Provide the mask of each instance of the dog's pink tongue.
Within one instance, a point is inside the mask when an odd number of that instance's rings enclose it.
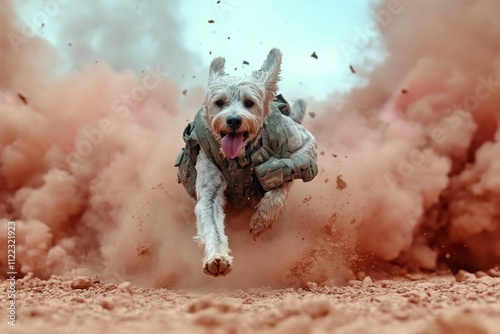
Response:
[[[221,143],[222,149],[226,156],[230,158],[231,159],[235,158],[243,147],[244,143],[244,139],[243,134],[242,132],[238,133],[227,133],[222,139]]]

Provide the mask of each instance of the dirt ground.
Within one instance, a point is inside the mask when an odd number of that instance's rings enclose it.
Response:
[[[387,279],[372,279],[369,275],[361,280],[351,280],[347,286],[323,287],[311,282],[302,288],[277,290],[269,288],[256,288],[245,290],[200,292],[174,291],[167,289],[146,289],[135,287],[127,282],[116,284],[101,282],[97,276],[93,278],[81,276],[68,279],[55,276],[46,281],[29,275],[17,281],[16,289],[18,302],[15,327],[8,325],[4,316],[0,328],[2,333],[60,333],[71,334],[109,332],[132,333],[157,333],[172,332],[195,333],[322,333],[326,332],[345,333],[500,333],[500,271],[492,270],[487,273],[480,272],[475,274],[460,272],[456,275],[413,274]],[[1,284],[3,306],[5,305],[8,282],[4,280]]]

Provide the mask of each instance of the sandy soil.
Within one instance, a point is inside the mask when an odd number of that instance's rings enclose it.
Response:
[[[310,282],[305,288],[280,290],[265,288],[219,292],[194,292],[136,288],[126,281],[118,285],[99,281],[98,277],[92,278],[81,276],[70,279],[54,276],[48,280],[41,280],[30,275],[17,281],[18,306],[16,328],[6,324],[5,317],[0,326],[2,333],[63,333],[68,334],[110,332],[131,333],[196,332],[232,333],[267,332],[288,333],[321,333],[325,332],[348,333],[500,333],[500,279],[498,271],[493,270],[488,273],[472,273],[460,272],[456,276],[446,275],[412,274],[390,279],[373,279],[368,275],[362,280],[351,280],[347,286],[337,287],[322,287]],[[8,285],[3,280],[0,286],[4,292]],[[2,306],[6,294],[2,292]]]

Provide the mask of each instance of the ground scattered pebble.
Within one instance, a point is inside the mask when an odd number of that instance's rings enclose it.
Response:
[[[468,280],[472,280],[476,279],[476,276],[473,274],[463,270],[460,270],[455,276],[456,281],[459,282],[463,282]]]
[[[138,288],[128,282],[117,283],[100,282],[98,277],[78,276],[69,281],[56,276],[44,281],[29,274],[19,280],[18,295],[23,297],[23,307],[19,308],[19,326],[26,333],[36,332],[40,334],[61,333],[78,333],[77,329],[85,322],[85,332],[106,332],[107,328],[121,328],[126,320],[127,328],[139,328],[146,333],[179,332],[201,332],[264,333],[277,332],[279,328],[286,328],[289,333],[309,332],[312,327],[318,333],[329,333],[333,328],[340,333],[374,332],[381,333],[393,332],[414,334],[426,333],[449,334],[462,332],[466,328],[470,334],[497,333],[500,326],[500,310],[498,306],[500,278],[479,274],[480,278],[470,272],[462,271],[453,276],[441,276],[425,273],[416,273],[418,280],[402,275],[392,275],[380,279],[369,271],[359,271],[352,280],[339,284],[326,284],[310,281],[297,288],[282,289],[266,287],[235,290],[201,292],[173,291],[168,289]],[[6,288],[8,281],[0,281],[0,290]],[[7,328],[5,323],[0,325],[0,332]],[[40,322],[50,330],[40,329]]]
[[[74,278],[71,283],[71,288],[76,289],[88,289],[93,286],[93,283],[91,278],[83,276],[79,276],[75,278]]]
[[[113,310],[115,308],[115,304],[112,299],[108,298],[106,298],[100,301],[100,305],[105,309],[109,310]]]
[[[134,293],[134,288],[131,284],[130,282],[124,282],[120,284],[119,284],[117,288],[120,291],[128,293],[131,295],[135,294]]]

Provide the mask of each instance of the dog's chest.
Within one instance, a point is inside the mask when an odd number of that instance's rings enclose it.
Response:
[[[252,162],[247,158],[241,158],[237,159],[224,159],[224,166],[219,166],[222,173],[226,181],[226,188],[225,195],[228,202],[235,203],[242,203],[240,204],[248,203],[248,205],[253,206],[260,201],[265,192],[257,179]]]

